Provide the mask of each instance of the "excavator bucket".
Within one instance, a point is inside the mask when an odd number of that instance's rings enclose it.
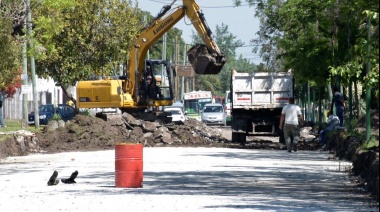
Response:
[[[225,59],[224,55],[219,56],[215,53],[211,53],[211,52],[206,45],[198,44],[194,46],[187,52],[187,53],[189,61],[193,68],[196,74],[203,75],[218,74],[221,70],[225,63]]]

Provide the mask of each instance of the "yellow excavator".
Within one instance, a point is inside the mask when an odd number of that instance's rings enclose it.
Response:
[[[187,52],[189,61],[196,74],[218,74],[225,63],[225,57],[211,36],[211,31],[207,24],[198,4],[193,0],[184,0],[182,5],[172,8],[176,0],[169,5],[165,5],[151,23],[137,35],[133,45],[130,50],[130,57],[128,60],[126,73],[121,76],[110,78],[111,77],[89,80],[79,81],[77,84],[77,108],[118,108],[123,112],[133,113],[143,111],[149,107],[168,106],[173,104],[173,79],[175,76],[175,71],[169,61],[157,60],[145,60],[148,49],[181,19],[187,16],[204,42],[204,44],[198,44],[194,46]]]

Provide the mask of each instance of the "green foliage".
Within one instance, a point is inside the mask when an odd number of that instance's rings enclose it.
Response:
[[[378,138],[377,140],[373,138],[372,137],[369,141],[365,142],[362,143],[361,148],[363,150],[368,150],[373,148],[374,147],[379,147],[379,142]]]
[[[6,127],[4,128],[0,128],[0,132],[12,132],[20,130],[26,130],[35,133],[35,132],[39,132],[44,128],[42,127],[41,127],[38,129],[35,128],[35,126],[26,126],[26,128],[23,128],[23,125],[21,121],[19,120],[5,120]],[[5,139],[9,137],[9,135],[0,135],[0,142]]]
[[[86,116],[90,116],[91,114],[90,110],[88,109],[87,109],[80,111],[79,115],[80,114]]]
[[[51,120],[57,121],[62,120],[62,118],[60,114],[56,113],[53,113],[55,114],[51,117],[50,121]]]
[[[38,69],[37,74],[42,77],[51,76],[59,85],[74,85],[78,80],[82,80],[94,75],[111,75],[118,71],[120,66],[126,62],[129,50],[138,30],[139,13],[137,9],[132,7],[130,1],[90,1],[92,0],[78,1],[61,0],[57,1],[45,1],[38,3],[34,9],[36,27],[35,30],[35,38],[36,48],[33,52],[37,60]]]
[[[378,16],[379,6],[377,1],[351,1],[347,0],[339,1],[327,1],[319,0],[315,1],[295,0],[286,1],[282,0],[273,0],[269,1],[259,0],[233,0],[238,7],[245,2],[256,8],[256,16],[261,20],[259,39],[253,39],[254,43],[262,46],[260,53],[264,61],[274,67],[282,67],[286,70],[293,69],[298,83],[302,83],[307,81],[321,85],[325,85],[331,81],[331,77],[338,76],[342,83],[346,86],[350,79],[358,80],[378,91],[379,61],[378,49],[379,31],[379,21]],[[367,63],[371,63],[370,72],[366,73]]]
[[[354,118],[351,120],[350,121],[350,127],[351,125],[354,129],[359,123],[359,120]],[[345,124],[346,129],[347,127],[348,129],[348,125],[349,126],[347,122]]]
[[[15,1],[6,1],[4,0],[1,5],[0,16],[0,64],[0,68],[1,72],[0,77],[0,90],[5,90],[8,85],[12,84],[17,77],[19,77],[21,64],[21,39],[17,36],[12,36],[13,28],[13,22],[17,20],[16,18],[19,11],[17,6],[19,2]]]
[[[182,64],[185,59],[183,53],[186,47],[185,42],[181,37],[182,31],[177,28],[174,27],[167,32],[166,53],[166,59],[170,61],[177,62],[181,64]],[[163,37],[159,39],[158,39],[156,43],[152,45],[150,49],[149,54],[150,59],[162,59],[163,57],[163,45],[164,39]],[[176,39],[178,43],[178,61],[176,61],[175,54],[176,50],[175,49],[176,43]]]

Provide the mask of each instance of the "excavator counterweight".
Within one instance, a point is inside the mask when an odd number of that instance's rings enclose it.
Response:
[[[196,73],[200,75],[205,75],[218,74],[221,70],[223,67],[225,63],[225,59],[224,55],[219,56],[219,55],[215,53],[211,53],[211,52],[207,46],[202,44],[197,44],[192,47],[187,53],[189,61],[193,68],[195,72]]]

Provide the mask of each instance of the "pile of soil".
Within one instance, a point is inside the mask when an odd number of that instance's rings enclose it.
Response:
[[[366,127],[366,121],[365,117],[362,117],[351,134],[348,134],[343,131],[337,131],[328,135],[328,141],[324,149],[329,151],[335,155],[338,159],[351,161],[353,165],[350,174],[354,176],[353,180],[358,186],[363,187],[372,194],[375,199],[379,202],[379,146],[374,147],[364,150],[360,148],[366,141],[365,135]],[[378,141],[379,139],[379,111],[372,111],[371,116],[371,137]]]
[[[54,153],[74,151],[92,151],[113,149],[116,143],[140,143],[147,147],[176,146],[223,146],[224,143],[229,143],[228,139],[222,136],[220,130],[208,126],[203,123],[191,119],[182,124],[173,124],[175,123],[164,124],[161,120],[147,121],[135,118],[129,114],[125,113],[121,115],[112,115],[105,117],[98,117],[81,115],[77,115],[71,120],[67,122],[59,121],[50,121],[43,131],[32,135],[26,136],[16,135],[12,138],[7,139],[1,143],[0,154],[0,158],[11,156],[24,155],[35,152],[50,153]]]
[[[181,124],[165,123],[159,119],[149,118],[149,114],[145,117],[136,118],[129,114],[125,113],[121,115],[105,116],[98,117],[79,115],[75,116],[73,120],[67,122],[59,121],[53,121],[41,132],[36,134],[20,135],[16,134],[12,137],[0,143],[0,159],[10,156],[18,156],[33,153],[53,153],[75,151],[92,151],[113,149],[116,143],[140,143],[147,147],[183,146],[190,147],[214,147],[279,150],[286,150],[286,145],[270,140],[248,139],[246,145],[242,146],[238,143],[234,143],[229,136],[232,131],[210,127],[201,122],[191,119]],[[379,192],[379,147],[364,151],[359,151],[359,148],[364,141],[359,132],[365,131],[365,118],[359,120],[357,135],[349,135],[344,131],[338,131],[329,135],[327,145],[322,149],[318,148],[319,139],[312,127],[304,127],[301,133],[301,140],[298,146],[299,150],[329,151],[334,155],[334,159],[341,159],[352,161],[353,165],[350,175],[359,177],[354,179],[358,186],[365,186],[378,202]],[[372,134],[378,138],[379,128],[379,115],[377,110],[372,113]]]

